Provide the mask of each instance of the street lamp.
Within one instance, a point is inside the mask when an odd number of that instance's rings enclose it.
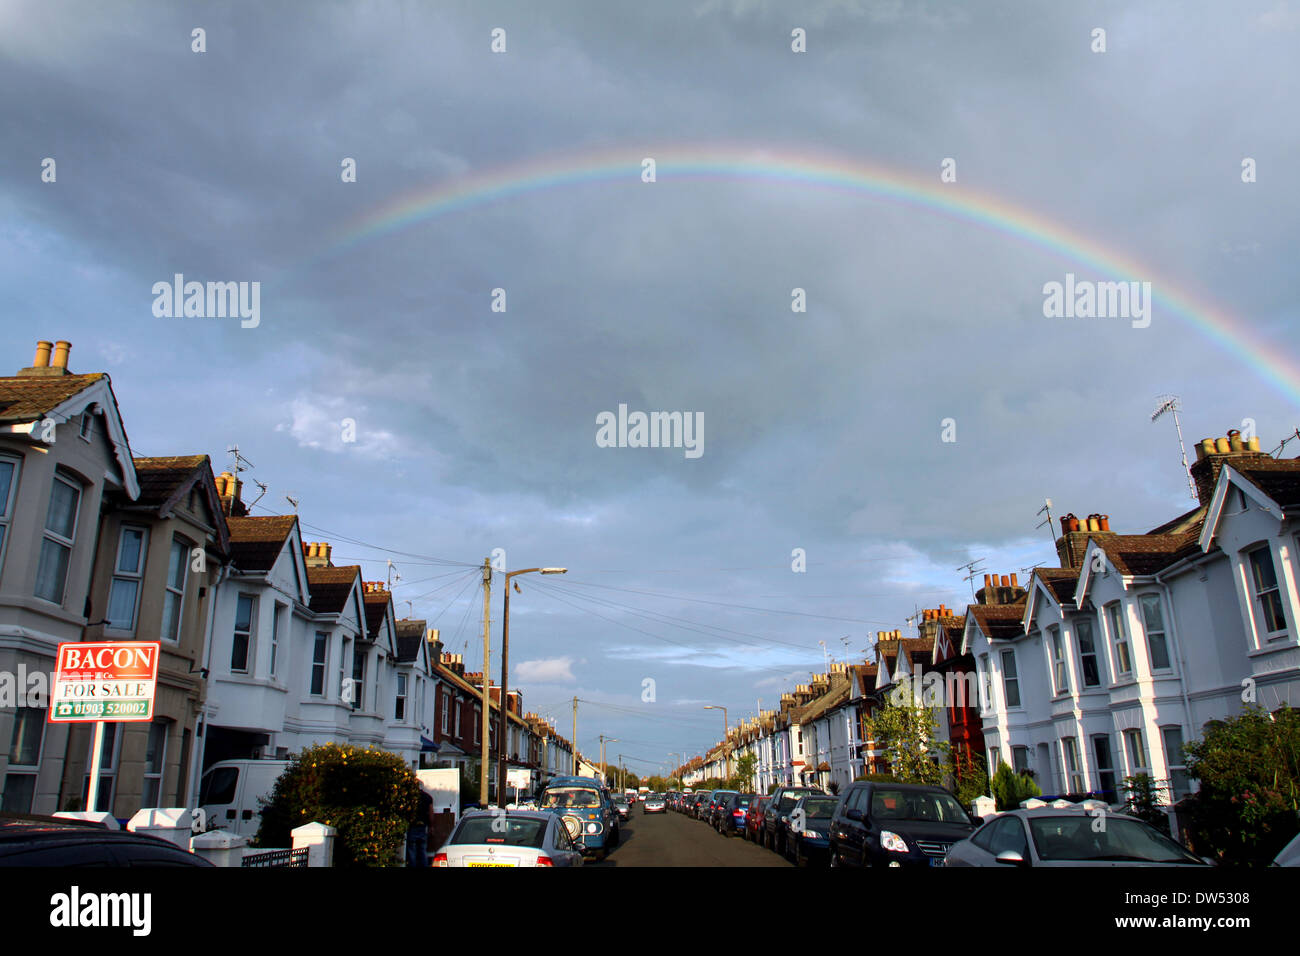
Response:
[[[729,724],[727,716],[727,707],[718,705],[705,705],[703,709],[717,709],[722,710],[724,717],[724,741],[723,741],[726,765],[726,775],[729,781],[731,775],[730,764],[730,752],[725,750],[726,743],[726,739],[729,734]]]
[[[601,772],[604,778],[603,782],[608,786],[608,771],[605,761],[605,744],[609,742],[616,742],[620,739],[600,735],[600,758]]]
[[[505,806],[507,788],[508,746],[508,646],[509,610],[511,578],[523,574],[537,572],[544,574],[566,574],[567,568],[545,567],[538,567],[505,573],[505,591],[503,621],[502,654],[502,674],[500,698],[500,713],[498,747],[499,770],[498,777],[498,806]],[[488,676],[484,674],[484,681],[488,681]],[[577,744],[575,739],[574,743],[575,753]]]

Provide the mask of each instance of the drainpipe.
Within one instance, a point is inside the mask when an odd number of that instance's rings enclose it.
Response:
[[[1166,603],[1169,607],[1170,620],[1175,636],[1177,655],[1181,671],[1179,683],[1184,704],[1186,722],[1189,734],[1195,733],[1198,729],[1193,726],[1189,697],[1186,684],[1187,676],[1187,670],[1181,637],[1181,631],[1176,618],[1176,613],[1173,600],[1169,599]],[[1166,595],[1170,594],[1165,576],[1166,571],[1156,574],[1156,580],[1160,582]],[[1187,568],[1188,572],[1193,570],[1195,566],[1189,562]],[[1173,801],[1171,794],[1171,806]]]
[[[212,675],[211,664],[214,639],[215,613],[221,585],[230,575],[233,569],[233,563],[223,563],[220,568],[216,580],[211,587],[211,596],[208,608],[206,630],[207,634],[203,669],[208,676],[199,675],[203,678],[203,700],[198,719],[202,721],[202,749],[199,745],[198,725],[196,723],[195,738],[191,747],[187,805],[198,807],[199,780],[194,770],[201,749],[206,751],[208,723],[207,713],[208,693],[208,681]]]

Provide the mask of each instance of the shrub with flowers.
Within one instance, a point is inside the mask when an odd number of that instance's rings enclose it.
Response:
[[[418,780],[400,756],[386,751],[328,743],[307,749],[292,757],[264,807],[256,842],[263,846],[291,846],[291,829],[315,821],[337,828],[334,857],[335,867],[400,865],[406,833],[418,808]]]

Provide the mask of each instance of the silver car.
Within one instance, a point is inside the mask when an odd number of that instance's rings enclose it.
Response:
[[[1156,829],[1132,816],[1099,808],[1072,807],[1068,808],[1041,807],[1034,809],[1016,809],[986,819],[982,826],[967,838],[953,844],[945,858],[944,865],[950,867],[968,866],[1099,867],[1204,866],[1204,862]]]
[[[654,794],[646,795],[643,805],[643,815],[649,813],[657,813],[666,812],[666,802],[664,797]]]
[[[499,811],[469,811],[464,815],[447,841],[433,858],[432,865],[439,867],[559,867],[582,866],[582,855],[557,815],[545,812],[513,810]]]

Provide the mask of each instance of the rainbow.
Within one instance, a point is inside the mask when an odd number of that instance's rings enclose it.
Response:
[[[643,157],[655,158],[657,189],[683,179],[755,180],[796,187],[830,190],[858,197],[901,204],[983,227],[1119,280],[1152,281],[1152,299],[1162,307],[1156,318],[1169,313],[1196,330],[1222,351],[1237,358],[1300,406],[1300,365],[1224,309],[1162,277],[1138,260],[1000,198],[974,192],[963,185],[940,183],[937,167],[925,177],[833,155],[761,146],[723,143],[610,149],[554,154],[447,179],[395,198],[344,226],[330,238],[324,250],[308,262],[314,263],[421,222],[478,206],[541,191],[609,182],[639,182]]]

